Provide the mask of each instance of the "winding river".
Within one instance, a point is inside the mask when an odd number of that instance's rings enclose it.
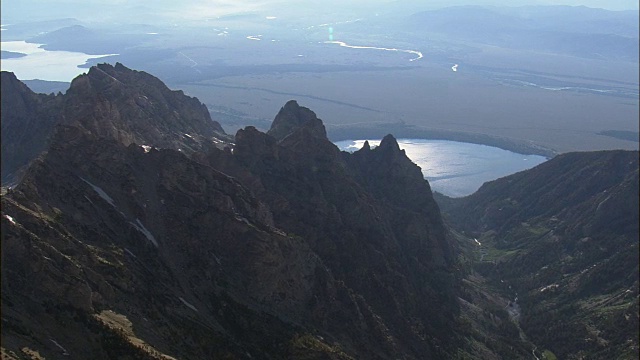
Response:
[[[346,43],[341,41],[326,41],[323,43],[330,44],[337,44],[342,47],[350,48],[355,49],[369,49],[385,51],[402,52],[412,54],[417,56],[408,61],[414,61],[419,60],[423,58],[422,52],[415,50],[410,50],[394,48],[387,48],[370,46],[352,45]]]

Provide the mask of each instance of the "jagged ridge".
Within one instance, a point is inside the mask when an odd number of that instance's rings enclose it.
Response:
[[[219,143],[229,139],[219,123],[212,120],[205,106],[196,99],[185,95],[180,91],[171,91],[158,79],[144,72],[129,69],[119,63],[115,65],[103,64],[92,67],[89,72],[74,79],[66,93],[55,96],[33,93],[11,73],[2,71],[2,183],[15,182],[19,179],[18,170],[47,148],[52,131],[58,125],[72,125],[103,137],[113,138],[127,145],[133,143],[192,152],[214,144],[212,140]]]
[[[437,207],[420,172],[399,149],[393,137],[385,138],[385,145],[367,155],[342,154],[327,138],[321,121],[310,111],[291,101],[285,105],[272,129],[287,129],[276,138],[249,127],[238,132],[233,152],[214,147],[215,126],[198,102],[162,88],[151,75],[102,64],[75,80],[64,96],[60,122],[43,155],[31,163],[21,182],[2,199],[3,257],[2,307],[7,331],[3,331],[3,345],[15,352],[28,346],[51,358],[60,356],[60,343],[72,357],[115,357],[114,341],[123,357],[140,351],[147,357],[159,358],[162,353],[181,358],[246,358],[253,354],[268,358],[403,358],[450,357],[455,351],[456,281],[452,251]],[[188,152],[183,131],[200,140]],[[421,194],[413,197],[393,182],[398,182]],[[372,179],[378,166],[385,170],[385,178]],[[128,330],[118,334],[112,324],[123,324]],[[141,143],[166,149],[141,148]]]

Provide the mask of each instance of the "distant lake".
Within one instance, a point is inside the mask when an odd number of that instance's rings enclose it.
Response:
[[[405,150],[408,157],[415,163],[420,166],[425,177],[430,183],[432,190],[453,197],[462,197],[473,193],[485,182],[509,175],[524,170],[529,169],[546,161],[546,157],[534,155],[523,155],[498,148],[484,145],[444,140],[398,139],[400,148]],[[347,140],[334,143],[342,150],[352,152],[361,148],[366,140]],[[369,140],[371,147],[379,145],[380,140]]]
[[[29,43],[22,41],[2,41],[0,45],[3,52],[10,52],[16,54],[23,54],[25,56],[9,58],[4,57],[0,63],[1,70],[14,72],[19,80],[29,80],[38,79],[42,80],[70,82],[72,79],[81,74],[89,70],[78,66],[83,65],[90,59],[102,58],[110,55],[89,55],[84,53],[64,51],[51,51],[40,48],[41,44]]]

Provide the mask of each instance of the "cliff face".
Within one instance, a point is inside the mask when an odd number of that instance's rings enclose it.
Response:
[[[453,256],[437,206],[432,198],[430,189],[417,166],[410,161],[400,149],[392,136],[385,137],[385,145],[366,153],[349,154],[341,152],[317,131],[313,112],[303,124],[278,141],[251,128],[238,131],[233,155],[219,151],[210,154],[209,163],[245,183],[269,205],[275,220],[286,232],[304,238],[337,279],[341,280],[358,295],[365,306],[375,313],[382,325],[391,340],[368,346],[390,352],[410,353],[413,346],[423,354],[437,357],[437,342],[447,343],[453,333],[457,302],[454,289],[456,281],[453,275]],[[289,112],[310,114],[308,109],[293,109],[297,104],[288,103]],[[283,126],[274,121],[274,127]]]
[[[326,138],[326,130],[320,119],[319,120],[314,112],[307,108],[299,106],[295,100],[290,100],[280,110],[273,121],[270,130],[266,133],[277,140],[281,140],[300,128],[304,128],[318,138]]]
[[[638,358],[638,153],[619,151],[561,155],[536,168],[485,184],[477,193],[463,199],[438,198],[452,231],[446,227],[427,181],[390,134],[373,150],[368,144],[353,154],[341,152],[327,138],[323,123],[312,111],[290,100],[278,113],[268,134],[249,127],[238,131],[233,144],[198,100],[168,89],[156,77],[115,64],[94,66],[88,74],[76,78],[65,95],[36,95],[9,73],[2,72],[2,179],[17,185],[2,196],[2,352],[9,358],[95,358],[362,359],[521,358],[549,349],[563,358]]]
[[[56,123],[60,120],[57,111],[62,101],[61,96],[46,95],[34,93],[25,85],[17,79],[13,73],[2,71],[0,75],[1,88],[0,92],[1,130],[1,159],[2,163],[1,172],[2,184],[15,184],[20,176],[18,170],[24,166],[46,148],[46,141]]]
[[[294,358],[298,359],[397,358],[449,358],[455,351],[457,301],[454,256],[437,207],[418,167],[409,161],[390,135],[381,147],[352,154],[342,153],[326,139],[322,122],[309,110],[291,102],[284,106],[270,134],[285,129],[277,138],[250,128],[238,131],[234,150],[222,149],[219,131],[197,101],[164,89],[153,77],[118,66],[99,65],[75,80],[60,105],[61,121],[47,141],[47,152],[32,162],[18,185],[2,197],[2,282],[3,348],[15,352],[39,351],[44,357],[107,358],[126,356],[145,358]]]
[[[157,147],[179,149],[186,151],[200,150],[204,139],[210,140],[224,135],[224,131],[217,122],[212,121],[206,107],[196,99],[185,95],[180,91],[171,91],[158,79],[146,73],[129,69],[118,63],[114,66],[103,64],[92,67],[86,75],[75,78],[65,96],[65,102],[62,112],[64,123],[82,127],[99,136],[113,138],[126,145],[133,143],[142,144],[151,144]]]
[[[126,147],[114,141],[78,133],[77,128],[61,128],[46,157],[33,163],[22,183],[3,199],[3,277],[3,304],[15,304],[6,311],[10,324],[23,324],[31,333],[26,339],[19,333],[2,333],[7,342],[28,345],[51,336],[78,359],[94,351],[108,356],[110,350],[101,338],[109,335],[98,316],[107,309],[125,317],[133,323],[137,335],[159,351],[178,356],[207,358],[231,351],[229,342],[240,342],[244,350],[259,354],[263,341],[286,343],[296,327],[290,324],[284,334],[264,332],[271,322],[282,323],[276,315],[294,319],[299,317],[315,288],[331,288],[330,277],[305,244],[288,236],[274,226],[269,210],[233,179],[208,167],[196,163],[174,150],[151,151],[147,153],[137,145]],[[73,329],[59,329],[65,321],[73,323]],[[47,346],[41,351],[55,354],[55,347]],[[98,337],[90,332],[97,326],[101,329]],[[48,322],[37,320],[41,317],[55,317]],[[61,309],[73,315],[66,319]],[[32,304],[27,309],[19,304]]]
[[[220,125],[211,119],[206,107],[196,99],[186,96],[180,91],[171,91],[158,79],[146,73],[129,69],[118,63],[114,66],[103,64],[92,67],[88,73],[75,78],[66,93],[55,96],[33,93],[11,73],[2,72],[2,183],[17,182],[21,168],[47,148],[54,127],[60,125],[70,125],[84,129],[100,137],[112,138],[126,145],[136,143],[140,145],[147,144],[162,148],[173,148],[189,153],[228,139]]]

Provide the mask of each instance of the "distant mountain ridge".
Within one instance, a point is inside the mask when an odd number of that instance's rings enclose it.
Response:
[[[447,34],[458,38],[481,43],[511,48],[526,48],[590,58],[607,58],[638,62],[638,38],[639,24],[637,11],[612,11],[583,7],[561,6],[492,7],[486,6],[457,6],[413,14],[410,18],[411,25],[424,31]]]

